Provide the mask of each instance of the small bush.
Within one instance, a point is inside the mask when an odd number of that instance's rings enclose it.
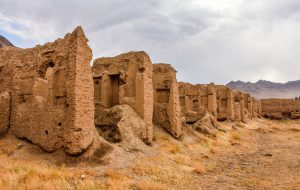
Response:
[[[199,165],[193,169],[193,172],[197,174],[202,174],[207,172],[206,168],[202,165]]]
[[[245,125],[241,123],[238,123],[237,122],[236,127],[243,128],[245,127]]]
[[[136,184],[136,189],[139,190],[167,190],[168,188],[164,185],[158,183],[150,182],[138,182],[140,183]]]
[[[237,140],[241,140],[241,137],[239,133],[233,133],[232,136],[233,139]]]

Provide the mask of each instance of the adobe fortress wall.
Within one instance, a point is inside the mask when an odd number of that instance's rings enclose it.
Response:
[[[95,129],[94,124],[93,86],[92,73],[91,68],[89,64],[92,57],[92,52],[82,29],[78,26],[72,34],[67,34],[63,39],[59,39],[54,42],[36,46],[35,48],[23,49],[12,47],[8,47],[0,48],[0,133],[3,134],[10,131],[18,138],[26,139],[40,146],[46,151],[51,152],[64,147],[66,152],[72,155],[78,155],[85,151],[93,142]]]

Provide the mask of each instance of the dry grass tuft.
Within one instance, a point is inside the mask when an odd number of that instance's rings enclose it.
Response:
[[[207,140],[203,140],[201,141],[200,142],[201,146],[205,148],[209,148],[209,146],[210,146],[208,141]]]
[[[240,122],[236,124],[236,127],[243,128],[246,126],[242,123]]]
[[[168,190],[168,188],[164,185],[157,183],[153,182],[149,182],[143,181],[145,182],[140,182],[136,184],[136,189],[139,190]]]
[[[212,147],[209,149],[210,153],[215,154],[216,153],[216,149]]]
[[[193,169],[193,172],[197,174],[203,174],[207,172],[206,168],[202,165],[199,165]]]
[[[190,157],[183,155],[178,155],[174,157],[174,161],[178,164],[187,165],[189,165],[191,161]]]
[[[164,143],[164,144],[161,148],[163,152],[166,152],[174,154],[179,153],[181,152],[181,148],[176,144],[172,142],[166,142],[168,143]]]
[[[140,162],[136,164],[132,169],[135,174],[140,175],[157,175],[161,172],[160,168],[156,165],[147,164],[147,163]]]
[[[127,179],[127,176],[121,172],[117,170],[110,169],[106,169],[104,172],[104,176],[107,178],[113,179],[116,180],[122,180]]]
[[[8,156],[3,153],[0,157],[0,189],[41,189],[45,190],[62,189],[100,189],[100,182],[97,183],[90,180],[98,174],[89,170],[79,169],[67,168],[63,166],[59,167],[54,165],[50,165],[33,161],[29,161],[15,160]],[[82,175],[86,176],[85,180],[81,179]]]
[[[232,134],[232,138],[236,140],[241,140],[241,135],[239,133],[235,132],[233,133]]]
[[[218,166],[216,162],[210,162],[206,164],[206,170],[209,172],[214,171]]]

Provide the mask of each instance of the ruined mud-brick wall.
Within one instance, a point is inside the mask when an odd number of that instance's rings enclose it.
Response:
[[[246,121],[245,113],[244,98],[244,93],[235,90],[234,92],[233,90],[234,107],[234,117],[235,121],[247,122]]]
[[[249,95],[251,94],[247,93],[244,93],[244,103],[245,109],[246,113],[245,111],[246,118],[252,119],[253,117],[253,104],[254,98]]]
[[[198,84],[194,85],[189,83],[180,82],[179,84],[178,82],[179,88],[180,103],[181,107],[182,113],[185,117],[186,121],[186,123],[190,124],[194,123],[205,115],[205,113],[209,112],[214,115],[216,114],[216,95],[215,86],[214,84],[206,85],[202,85]]]
[[[274,119],[278,119],[289,118],[296,119],[300,118],[300,100],[288,99],[262,99],[261,102],[261,109],[262,107],[261,114],[262,116],[268,118]]]
[[[154,109],[153,122],[159,126],[170,132],[173,136],[177,138],[181,136],[182,132],[181,114],[181,110],[179,100],[178,84],[176,78],[176,71],[171,65],[167,64],[153,64],[153,78],[154,100]]]
[[[89,64],[92,57],[92,53],[82,29],[79,27],[71,34],[67,34],[63,39],[59,39],[52,43],[48,43],[44,45],[29,49],[23,49],[11,47],[5,47],[0,49],[0,106],[1,110],[0,115],[0,133],[11,131],[16,137],[28,140],[49,152],[62,148],[68,153],[72,155],[77,155],[83,152],[93,143],[95,130],[94,125],[93,82],[91,68]]]
[[[259,100],[254,99],[253,102],[253,117],[260,117],[261,115],[261,110],[262,112],[261,107],[261,101]]]
[[[208,103],[208,111],[214,115],[216,116],[217,114],[217,94],[216,85],[214,83],[210,83],[207,87]]]
[[[142,117],[146,124],[142,138],[148,143],[152,142],[153,132],[152,120],[153,112],[153,102],[152,63],[148,55],[144,52],[129,52],[115,57],[101,58],[95,60],[93,66],[93,74],[95,90],[94,92],[95,96],[95,108],[96,106],[95,121],[96,125],[102,123],[101,116],[105,110],[113,107],[117,105],[126,104],[130,106]]]
[[[234,104],[233,91],[229,88],[225,86],[221,85],[217,85],[216,87],[217,95],[217,119],[220,121],[229,120],[233,121],[234,119]]]

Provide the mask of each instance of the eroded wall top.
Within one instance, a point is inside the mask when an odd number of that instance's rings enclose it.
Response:
[[[93,93],[93,86],[92,73],[90,63],[92,56],[92,52],[87,43],[87,39],[82,29],[78,27],[73,32],[66,35],[63,39],[59,39],[54,42],[28,49],[12,48],[0,48],[0,94],[8,93],[10,100],[10,115],[9,128],[16,137],[26,139],[40,146],[45,150],[51,152],[63,147],[70,155],[78,155],[88,148],[93,143],[94,137],[94,116]]]

